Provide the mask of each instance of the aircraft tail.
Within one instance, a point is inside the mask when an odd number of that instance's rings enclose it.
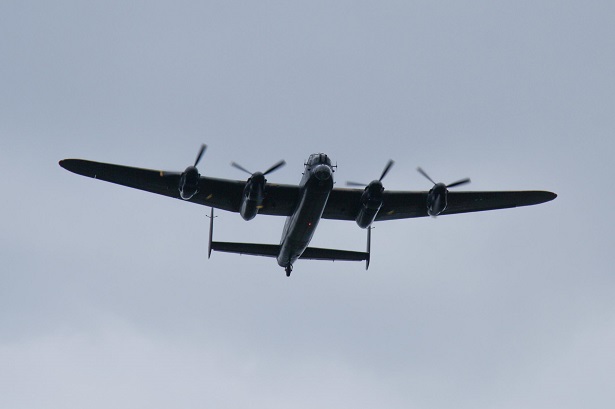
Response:
[[[364,261],[369,259],[369,253],[365,252],[349,251],[345,250],[329,249],[307,247],[303,253],[300,257],[300,259],[325,260],[329,260],[334,261],[338,260],[349,261]]]
[[[279,245],[248,243],[225,242],[210,241],[210,249],[216,251],[248,255],[272,257],[277,257],[279,253],[280,247]]]
[[[216,251],[248,255],[271,257],[277,257],[280,250],[280,245],[249,243],[227,242],[222,242],[212,241],[210,249]],[[334,261],[338,260],[351,261],[364,261],[369,259],[369,253],[343,250],[307,247],[299,259],[324,260],[329,260]]]
[[[209,240],[208,257],[210,257],[212,250],[223,252],[257,256],[261,256],[277,258],[280,251],[280,245],[251,243],[225,242],[213,241],[213,222],[214,216],[212,207],[210,217],[210,225]],[[311,247],[307,247],[299,259],[326,260],[334,261],[338,260],[351,261],[366,261],[368,267],[370,258],[369,237],[368,242],[367,252],[362,252],[332,249],[328,249]]]

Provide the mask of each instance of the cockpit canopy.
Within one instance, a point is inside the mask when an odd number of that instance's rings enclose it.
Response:
[[[311,167],[320,164],[325,164],[329,166],[331,166],[331,161],[326,154],[322,153],[311,154],[307,161],[306,165]]]

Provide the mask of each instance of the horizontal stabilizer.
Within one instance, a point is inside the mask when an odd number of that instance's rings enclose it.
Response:
[[[277,257],[280,250],[280,245],[230,242],[221,242],[211,241],[211,249],[216,251],[249,255],[272,257]],[[337,260],[362,261],[369,259],[369,253],[365,252],[361,252],[331,249],[315,248],[307,247],[299,259],[325,260],[329,260],[333,261]]]
[[[246,243],[226,242],[221,242],[211,241],[211,249],[216,251],[249,255],[272,257],[277,257],[279,253],[280,245]]]
[[[330,260],[363,261],[369,259],[369,254],[366,252],[348,251],[344,250],[328,249],[307,247],[303,253],[300,257],[300,259],[325,260]]]

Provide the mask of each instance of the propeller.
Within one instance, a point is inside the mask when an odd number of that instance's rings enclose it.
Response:
[[[206,144],[202,144],[198,154],[197,155],[195,162],[193,166],[196,167],[200,161],[207,147]]]
[[[394,163],[393,159],[389,160],[384,169],[380,177],[377,181],[382,183],[382,181],[386,175],[387,175]],[[369,185],[365,183],[361,183],[349,181],[345,183],[347,186],[364,187]]]
[[[447,185],[445,185],[446,188],[450,188],[458,186],[469,183],[471,181],[470,178],[466,178],[462,179]],[[418,167],[417,170],[420,173],[431,182],[435,185],[439,184],[437,183],[420,167]]]
[[[242,171],[251,175],[255,175],[260,173],[264,176],[275,171],[286,164],[285,160],[281,160],[275,164],[268,169],[264,172],[251,172],[235,162],[232,162],[231,165],[232,166]]]
[[[191,199],[198,191],[198,184],[200,175],[196,167],[200,161],[206,149],[206,145],[202,144],[195,160],[194,165],[188,166],[184,172],[181,175],[179,183],[179,191],[181,199],[187,200]]]

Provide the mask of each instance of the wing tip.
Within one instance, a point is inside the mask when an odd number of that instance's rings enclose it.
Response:
[[[549,191],[526,191],[520,193],[525,193],[527,196],[521,200],[516,204],[516,207],[523,206],[527,206],[536,205],[548,202],[554,200],[558,195],[554,193]]]
[[[544,202],[546,202],[554,200],[558,196],[556,193],[548,191],[544,191],[543,193],[545,198]]]
[[[74,166],[76,161],[78,160],[74,159],[63,159],[58,162],[59,166],[60,166],[65,169],[71,171]]]
[[[63,168],[71,172],[87,176],[87,172],[83,168],[83,163],[86,161],[79,159],[63,159],[58,162],[59,165]]]

